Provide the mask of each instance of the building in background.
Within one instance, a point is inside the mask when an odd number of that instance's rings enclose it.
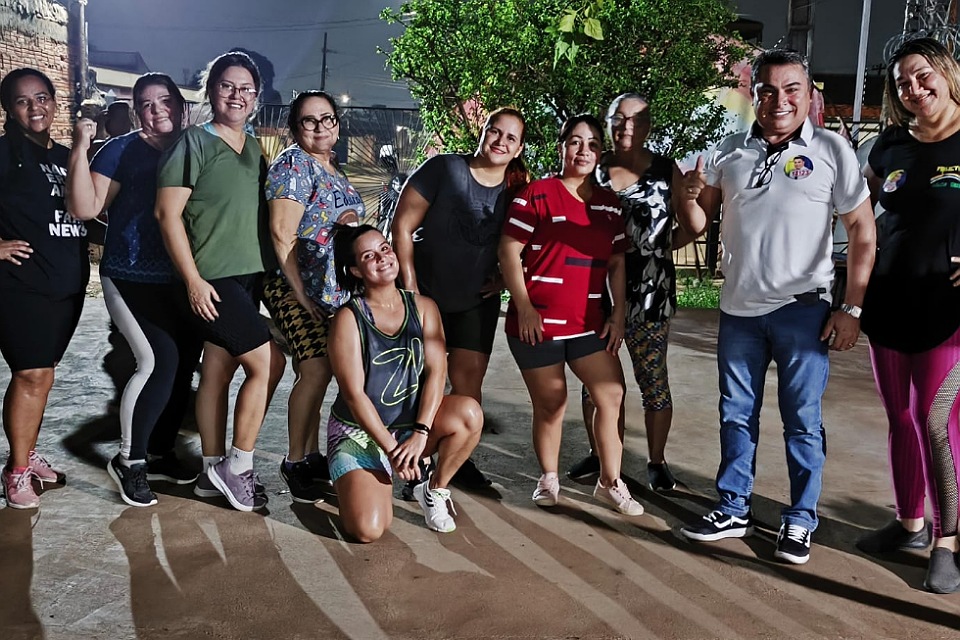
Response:
[[[808,55],[814,79],[822,85],[827,118],[841,116],[846,120],[851,119],[856,88],[858,54],[863,0],[820,2],[813,0],[734,0],[734,6],[743,19],[761,24],[762,35],[754,41],[764,48],[780,45],[796,49]],[[882,95],[883,52],[885,44],[903,31],[905,11],[909,0],[872,0],[865,83],[863,120],[878,119]]]
[[[79,39],[73,35],[74,21],[64,4],[50,0],[0,0],[0,76],[4,76],[12,70],[21,67],[32,67],[40,70],[50,77],[56,89],[60,109],[51,130],[52,136],[59,142],[68,144],[71,137],[71,124],[72,112],[76,110],[77,71],[76,66],[80,46]]]

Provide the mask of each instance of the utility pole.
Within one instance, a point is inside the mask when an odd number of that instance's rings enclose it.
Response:
[[[88,32],[85,11],[88,0],[78,0],[78,14],[79,56],[77,76],[77,94],[76,98],[77,106],[88,97],[88,71],[89,67],[88,48]]]
[[[857,67],[856,86],[854,100],[852,141],[855,148],[859,145],[860,124],[862,119],[862,109],[866,75],[867,46],[869,38],[869,29],[872,0],[863,0],[862,16],[861,25]]]
[[[321,92],[325,90],[325,86],[327,66],[327,55],[328,51],[327,44],[327,32],[324,32],[324,37],[322,53],[321,75],[320,88]]]

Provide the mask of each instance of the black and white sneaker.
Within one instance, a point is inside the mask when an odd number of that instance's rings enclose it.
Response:
[[[483,490],[490,486],[492,483],[476,466],[472,459],[468,458],[455,473],[452,479],[452,483],[469,490]]]
[[[785,523],[781,526],[778,536],[777,547],[773,557],[787,562],[800,565],[807,563],[810,555],[811,531],[799,525]]]
[[[285,458],[280,465],[280,476],[287,484],[292,498],[295,502],[312,504],[325,501],[325,492],[323,488],[329,486],[315,481],[307,462],[289,463]]]
[[[171,451],[160,456],[148,457],[147,466],[147,481],[160,481],[172,483],[179,485],[190,484],[197,480],[199,473],[194,469],[182,463],[175,452]]]
[[[648,463],[647,468],[648,486],[651,490],[660,492],[671,491],[676,488],[677,482],[668,465],[665,461],[661,463]]]
[[[594,484],[599,479],[600,469],[600,465],[599,458],[591,451],[589,455],[585,457],[573,465],[567,470],[566,474],[569,479],[575,482],[589,484]]]
[[[327,458],[322,454],[316,453],[316,455],[311,454],[306,457],[306,463],[310,473],[310,476],[314,482],[319,482],[332,487],[332,482],[329,470],[329,466]]]
[[[120,457],[118,453],[109,463],[107,467],[108,474],[115,482],[120,490],[121,497],[126,504],[136,507],[147,507],[157,504],[158,500],[155,494],[151,491],[147,478],[147,467],[146,463],[135,464],[129,467],[124,466],[120,461]]]
[[[414,490],[418,484],[425,482],[428,477],[435,471],[436,465],[432,458],[427,458],[428,462],[426,465],[423,459],[419,460],[420,474],[420,479],[409,480],[405,483],[401,491],[401,499],[408,502],[416,502],[417,498],[415,497]]]
[[[694,524],[682,527],[680,531],[681,535],[691,540],[700,541],[715,541],[728,538],[741,538],[753,534],[753,528],[750,516],[740,517],[726,514],[718,510],[714,510],[704,516],[701,520]]]

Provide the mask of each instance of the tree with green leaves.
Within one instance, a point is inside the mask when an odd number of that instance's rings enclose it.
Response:
[[[626,91],[636,91],[649,97],[654,125],[652,143],[658,150],[676,156],[704,148],[722,135],[724,112],[707,91],[736,83],[730,69],[745,53],[738,40],[726,34],[734,15],[724,0],[451,0],[409,0],[397,10],[384,9],[382,19],[405,27],[403,34],[391,39],[387,60],[395,78],[407,80],[427,128],[435,132],[445,151],[466,151],[474,148],[485,112],[509,104],[521,109],[528,121],[527,156],[537,173],[553,168],[556,159],[555,142],[559,122],[582,111],[602,115],[612,98]]]

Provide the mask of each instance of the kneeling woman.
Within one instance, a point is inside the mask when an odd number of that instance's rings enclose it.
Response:
[[[447,484],[479,442],[483,419],[480,404],[467,396],[443,395],[446,376],[446,355],[439,311],[433,300],[396,287],[400,266],[392,248],[381,233],[368,224],[357,227],[338,227],[335,237],[335,258],[340,286],[354,296],[334,317],[329,344],[329,358],[340,389],[328,423],[328,456],[331,478],[339,498],[340,512],[345,532],[360,542],[375,542],[390,526],[392,519],[392,473],[406,481],[420,478],[419,458],[438,453],[437,469],[413,490],[424,512],[429,529],[450,533],[456,526],[447,506],[451,499]]]

